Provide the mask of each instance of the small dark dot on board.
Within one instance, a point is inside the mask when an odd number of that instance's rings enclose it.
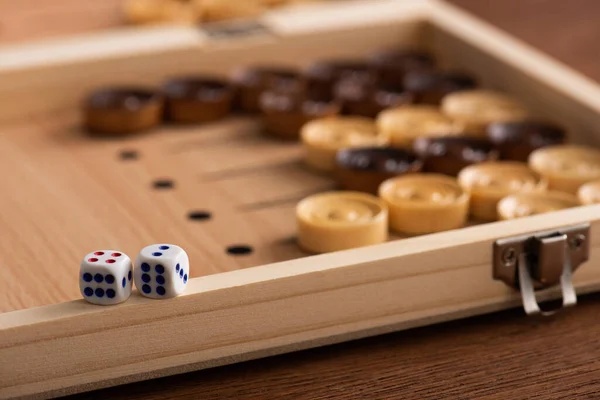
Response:
[[[122,160],[130,161],[131,160],[135,160],[139,158],[139,154],[136,150],[126,149],[128,150],[123,150],[119,152],[119,158]]]
[[[253,251],[252,247],[247,245],[234,245],[227,247],[227,249],[226,250],[228,254],[233,255],[247,255],[252,253]]]
[[[170,179],[158,179],[153,182],[153,187],[156,189],[164,190],[165,189],[170,189],[174,187],[174,181]]]
[[[212,215],[210,212],[206,211],[192,211],[188,213],[188,217],[190,220],[199,221],[205,221],[211,219]]]

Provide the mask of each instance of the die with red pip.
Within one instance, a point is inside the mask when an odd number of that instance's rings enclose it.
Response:
[[[80,264],[80,269],[79,284],[81,293],[84,299],[92,304],[105,305],[109,305],[121,303],[129,298],[132,290],[132,264],[130,259],[125,253],[115,250],[98,250],[93,252],[88,253]]]

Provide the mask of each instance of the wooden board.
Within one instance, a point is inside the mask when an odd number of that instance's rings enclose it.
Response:
[[[253,361],[131,384],[73,396],[69,400],[87,399],[91,396],[121,400],[176,398],[181,399],[226,399],[253,400],[257,398],[293,398],[297,400],[331,398],[351,400],[359,398],[450,399],[473,397],[489,400],[501,400],[509,398],[551,398],[590,399],[598,395],[599,383],[594,377],[598,375],[600,350],[597,341],[600,331],[596,323],[599,294],[581,296],[577,306],[554,318],[540,321],[525,317],[523,311],[518,309],[405,331]],[[591,0],[528,2],[517,0],[484,3],[479,0],[454,0],[453,2],[537,47],[598,81],[600,69],[600,59],[592,52],[586,51],[593,46],[600,32],[600,27],[594,19],[600,9],[600,3]]]
[[[149,135],[118,141],[90,141],[78,132],[76,102],[92,85],[106,83],[118,70],[123,79],[132,79],[144,65],[148,72],[139,82],[150,83],[192,67],[179,62],[147,63],[153,54],[149,50],[97,60],[114,49],[110,43],[105,48],[45,60],[42,66],[35,48],[7,51],[0,72],[10,90],[1,99],[14,98],[2,115],[6,122],[0,127],[3,161],[11,172],[6,185],[21,196],[7,198],[2,218],[15,229],[3,233],[2,263],[11,283],[6,310],[28,308],[0,315],[0,361],[0,384],[0,394],[48,396],[154,377],[497,310],[518,304],[518,295],[499,282],[491,281],[491,250],[494,239],[592,221],[592,260],[577,273],[576,280],[581,293],[599,288],[600,271],[591,267],[598,260],[598,232],[597,206],[415,238],[357,250],[307,258],[294,246],[292,210],[295,200],[332,182],[308,173],[300,166],[298,146],[274,142],[258,135],[256,121],[234,119],[213,126],[188,129],[165,128]],[[278,37],[251,38],[248,42],[212,43],[179,30],[165,33],[180,38],[166,54],[183,56],[192,61],[212,56],[206,71],[227,70],[248,59],[274,61],[274,55],[295,54],[300,66],[321,55],[359,55],[386,45],[414,43],[436,49],[449,66],[471,56],[476,72],[492,85],[512,80],[525,84],[499,87],[522,97],[532,108],[564,117],[576,141],[592,140],[584,134],[598,126],[597,87],[583,94],[573,91],[585,80],[449,7],[437,4],[382,2],[389,11],[380,21],[374,13],[326,35],[314,31],[319,22],[327,21],[327,12],[305,22],[299,15],[269,19]],[[38,308],[29,307],[73,299],[74,274],[81,254],[98,247],[118,247],[133,255],[143,244],[160,241],[177,242],[191,251],[194,277],[185,296],[163,303],[136,296],[118,307],[100,308],[77,301]],[[251,244],[256,250],[252,256],[232,257],[223,250],[230,244]],[[203,222],[186,220],[189,210],[210,210],[214,219]],[[152,190],[152,180],[167,177],[175,180],[174,190]],[[140,160],[120,161],[117,156],[122,149],[139,150]],[[240,268],[293,258],[297,260],[245,269]],[[138,346],[140,336],[161,348]],[[381,34],[393,28],[397,36],[381,41]],[[495,51],[480,48],[493,39]],[[348,40],[357,44],[351,49],[339,47]],[[552,79],[561,79],[569,85],[551,84]],[[430,23],[419,22],[426,15]]]

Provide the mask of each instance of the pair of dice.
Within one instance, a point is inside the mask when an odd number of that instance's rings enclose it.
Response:
[[[133,266],[129,257],[122,252],[113,250],[100,250],[92,252],[86,255],[80,266],[80,290],[84,299],[92,304],[105,305],[118,304],[128,299],[131,293],[133,282],[141,295],[152,298],[161,299],[174,297],[184,292],[189,276],[189,260],[187,254],[181,247],[170,244],[153,244],[143,248],[138,255]]]

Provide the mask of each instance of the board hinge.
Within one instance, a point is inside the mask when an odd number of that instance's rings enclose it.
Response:
[[[575,290],[572,281],[572,274],[579,266],[589,259],[590,227],[589,222],[568,227],[520,236],[500,239],[494,242],[492,267],[494,279],[501,280],[511,287],[520,290],[525,311],[529,315],[541,314],[546,315],[554,314],[558,309],[545,311],[540,308],[535,295],[536,290],[546,289],[556,285],[560,285],[562,296],[562,308],[575,305],[577,301]]]

